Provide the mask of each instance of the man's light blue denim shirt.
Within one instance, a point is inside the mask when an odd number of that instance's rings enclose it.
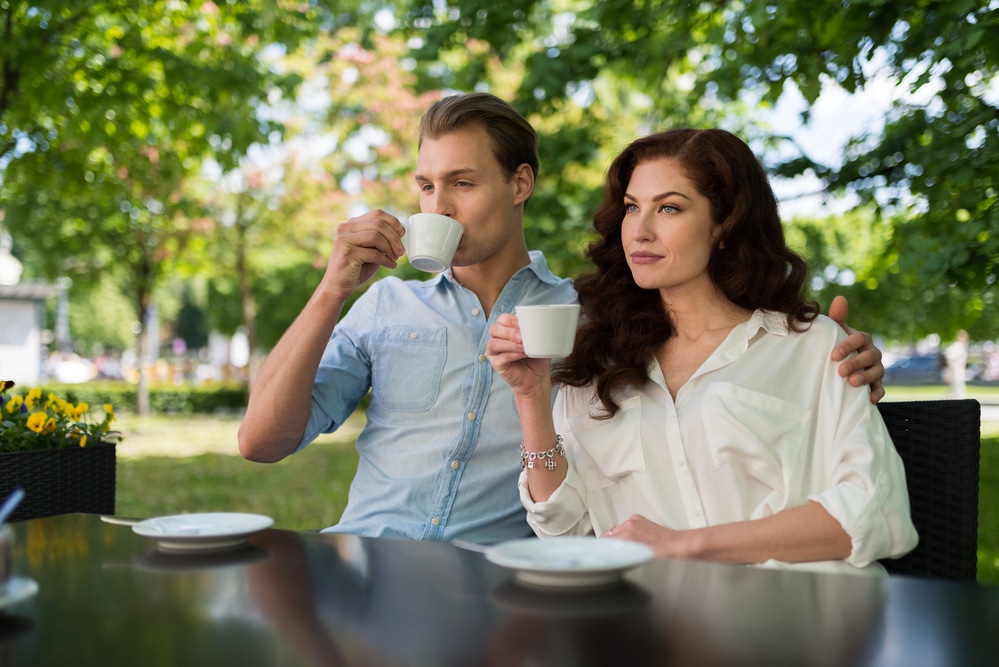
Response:
[[[457,538],[486,543],[532,535],[518,493],[520,426],[512,394],[504,380],[495,374],[485,354],[490,326],[501,313],[512,312],[517,304],[570,303],[576,299],[571,280],[554,277],[540,252],[534,252],[530,264],[508,280],[487,321],[476,295],[459,284],[449,270],[427,281],[403,281],[390,276],[372,285],[336,326],[321,362],[313,389],[311,415],[299,450],[321,433],[335,431],[351,414],[371,388],[366,425],[356,443],[360,461],[342,518],[328,531],[448,542]]]

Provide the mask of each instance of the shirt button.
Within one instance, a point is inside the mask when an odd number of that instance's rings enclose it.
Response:
[[[458,460],[453,460],[450,465],[453,470],[457,470],[458,469],[460,464]]]
[[[476,414],[473,410],[472,412],[469,412],[467,416],[468,420],[473,421],[476,419]]]
[[[415,339],[418,338],[419,334],[415,331],[410,333],[410,337],[411,339]]]
[[[480,312],[480,310],[476,308],[472,310],[472,315],[474,316],[478,316]]]
[[[486,357],[484,354],[480,354],[478,358],[479,361],[482,362],[486,361],[487,358]]]
[[[440,526],[440,521],[439,517],[434,517],[431,521],[432,525],[436,526]]]

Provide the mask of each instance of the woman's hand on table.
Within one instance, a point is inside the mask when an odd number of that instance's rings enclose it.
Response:
[[[657,558],[671,558],[688,559],[693,556],[686,544],[686,538],[690,531],[680,531],[667,528],[651,521],[643,516],[636,514],[630,517],[622,524],[614,526],[601,536],[636,541],[647,545],[652,548]]]

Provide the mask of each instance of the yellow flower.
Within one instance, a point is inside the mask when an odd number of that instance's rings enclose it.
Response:
[[[35,405],[40,398],[42,394],[41,389],[36,387],[31,389],[26,396],[24,400],[29,410],[35,410]]]
[[[43,400],[41,389],[36,388],[21,395],[7,397],[5,392],[0,401],[0,452],[21,451],[69,447],[110,444],[120,441],[121,434],[111,429],[110,423],[114,417],[114,410],[110,403],[103,406],[107,414],[102,421],[93,422],[89,403],[82,401],[74,403],[49,392]],[[6,381],[0,381],[0,387],[9,388]]]
[[[49,419],[47,413],[43,412],[35,412],[28,417],[26,424],[28,428],[36,433],[42,433],[46,425],[46,421]]]

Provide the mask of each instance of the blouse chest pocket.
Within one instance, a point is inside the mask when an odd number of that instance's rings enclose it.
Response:
[[[572,452],[575,469],[588,489],[604,488],[613,485],[626,476],[645,472],[646,468],[641,432],[641,396],[634,396],[620,403],[620,408],[615,417],[609,420],[595,420],[582,416],[568,418],[567,423],[575,444]]]
[[[727,383],[717,382],[710,387],[705,398],[702,416],[711,455],[716,467],[739,465],[750,475],[774,490],[784,489],[784,475],[796,469],[799,457],[805,454],[808,444],[808,426],[811,416],[810,410],[775,397]]]
[[[372,362],[372,399],[388,410],[411,412],[426,411],[437,402],[446,356],[447,333],[445,328],[387,327],[381,331],[377,337]]]

